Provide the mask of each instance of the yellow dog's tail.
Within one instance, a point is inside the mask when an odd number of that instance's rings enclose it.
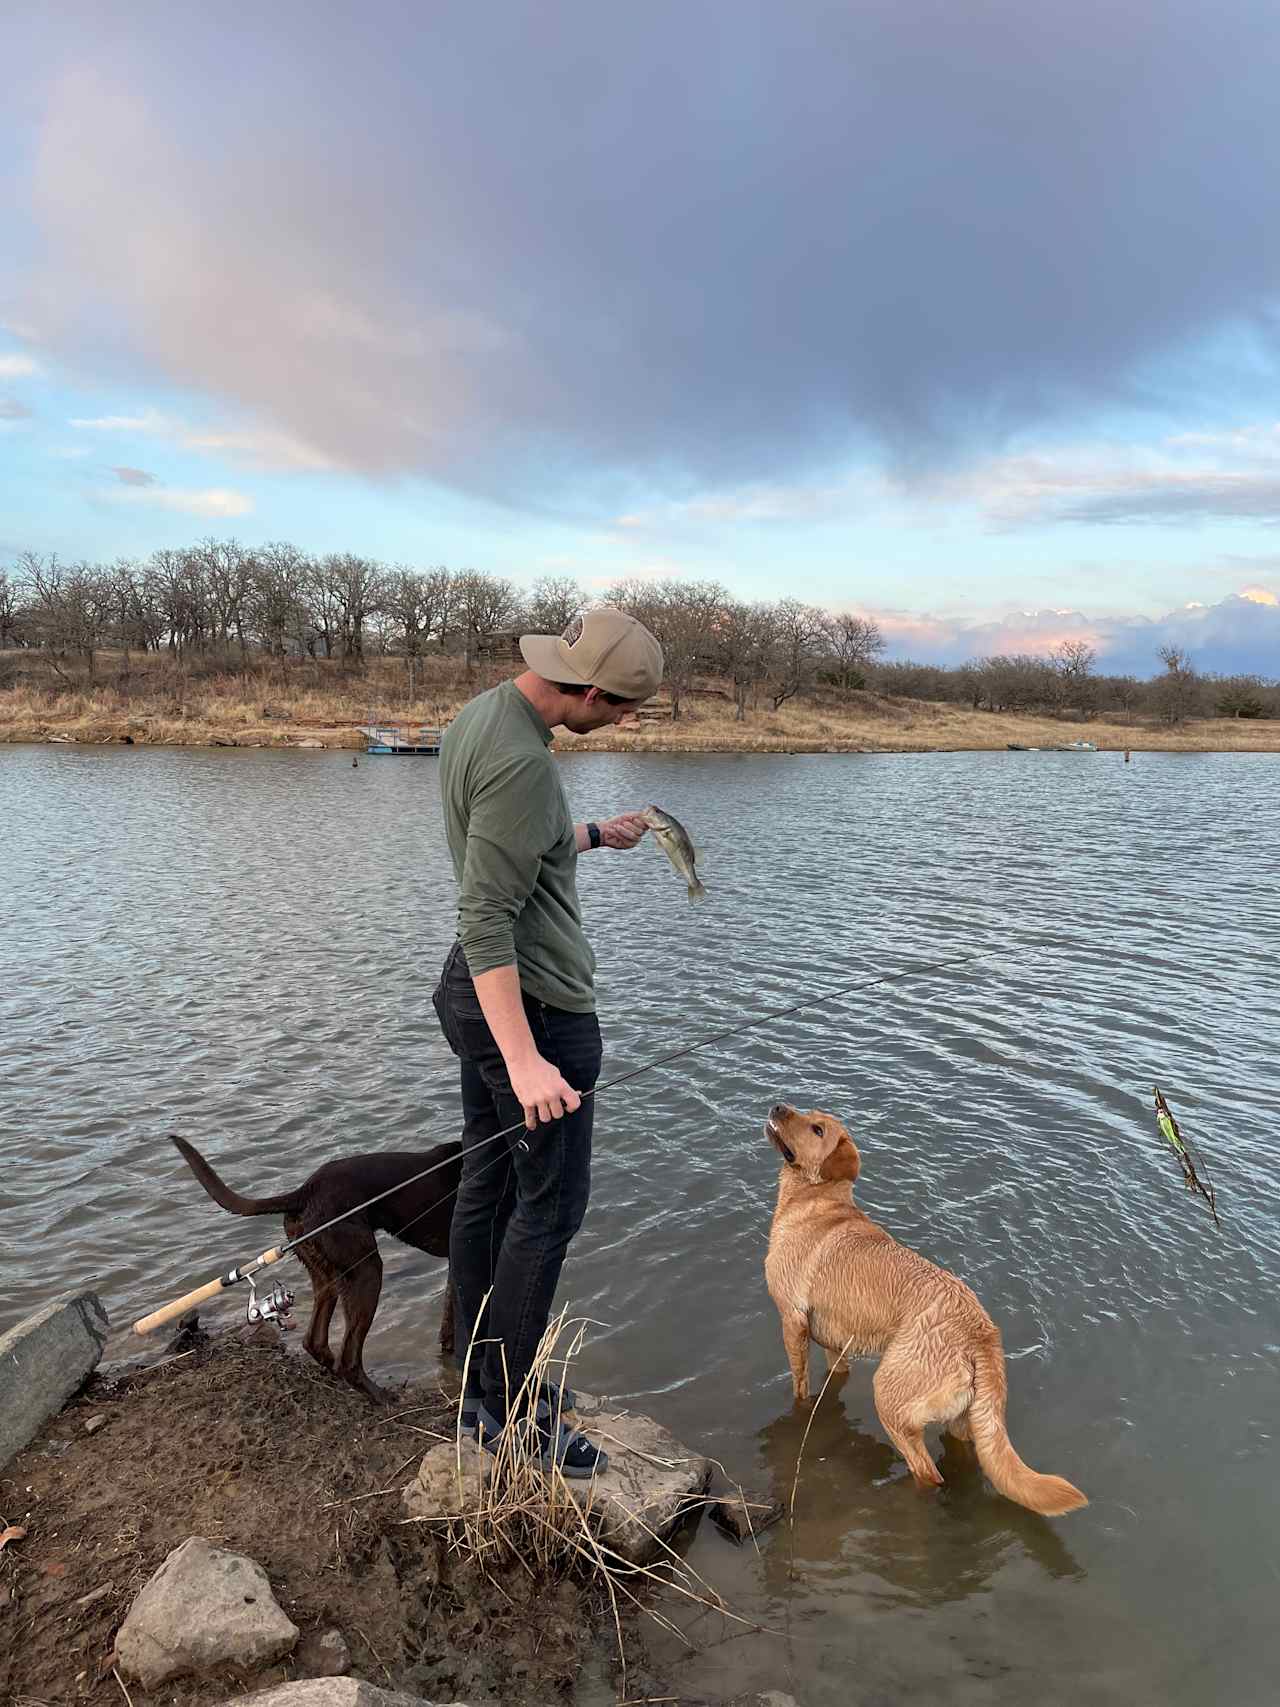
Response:
[[[1003,1353],[998,1341],[983,1343],[974,1354],[975,1393],[967,1415],[981,1468],[998,1491],[1008,1498],[1044,1516],[1060,1516],[1089,1504],[1086,1496],[1063,1477],[1036,1473],[1020,1458],[1010,1441],[1005,1424],[1007,1384]]]

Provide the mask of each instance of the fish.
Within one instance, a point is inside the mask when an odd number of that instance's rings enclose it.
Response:
[[[640,814],[676,871],[687,883],[690,903],[705,898],[706,890],[696,871],[696,860],[698,855],[685,828],[671,815],[659,807],[650,804]]]

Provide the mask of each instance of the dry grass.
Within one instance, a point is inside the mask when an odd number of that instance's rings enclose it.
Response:
[[[674,1548],[648,1529],[656,1550],[656,1563],[647,1566],[631,1563],[603,1541],[593,1511],[594,1484],[580,1484],[581,1498],[574,1493],[558,1466],[547,1472],[539,1462],[533,1398],[547,1384],[565,1387],[588,1325],[583,1321],[568,1323],[564,1311],[546,1328],[533,1366],[508,1409],[524,1419],[508,1426],[496,1444],[482,1487],[456,1519],[444,1521],[450,1550],[495,1579],[514,1565],[542,1585],[571,1580],[603,1595],[611,1612],[617,1638],[623,1697],[626,1693],[626,1659],[621,1620],[626,1607],[640,1611],[684,1642],[680,1629],[655,1605],[654,1594],[674,1594],[746,1626]],[[460,1497],[465,1487],[460,1396],[456,1420],[455,1447]],[[690,1512],[707,1500],[690,1498]],[[567,1335],[567,1349],[558,1349]]]
[[[38,653],[0,653],[0,742],[74,742],[281,747],[316,740],[329,747],[362,748],[358,727],[372,715],[432,725],[447,723],[468,698],[511,673],[511,668],[478,669],[468,678],[459,659],[433,658],[420,668],[418,691],[410,699],[406,667],[400,660],[373,660],[362,673],[330,661],[255,662],[251,669],[179,665],[164,657],[134,658],[127,669],[121,655],[101,654],[93,683],[77,672],[63,681]],[[557,748],[652,752],[908,752],[1004,750],[1010,742],[1039,747],[1086,736],[1104,750],[1280,752],[1280,721],[1217,719],[1192,721],[1176,728],[1103,719],[1081,724],[1037,716],[993,714],[941,703],[884,699],[866,692],[751,711],[740,724],[724,691],[710,683],[686,699],[680,723],[661,718],[583,738],[561,733]]]

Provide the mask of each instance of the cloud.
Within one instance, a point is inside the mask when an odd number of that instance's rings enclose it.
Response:
[[[1280,522],[1280,433],[1243,427],[1233,432],[1176,436],[1157,446],[1084,447],[1049,453],[1022,454],[991,459],[963,473],[942,476],[932,487],[932,500],[974,502],[992,525],[1003,528],[1050,523],[1111,524],[1240,519],[1266,523]]]
[[[91,418],[71,418],[68,424],[75,429],[103,432],[142,433],[158,433],[171,431],[168,419],[155,411],[149,410],[139,415],[116,415]]]
[[[1014,612],[980,621],[925,614],[870,610],[887,642],[886,656],[952,666],[978,657],[1021,653],[1044,657],[1063,641],[1083,641],[1095,648],[1099,672],[1148,677],[1157,670],[1159,649],[1172,644],[1189,651],[1198,670],[1218,674],[1255,674],[1271,680],[1280,674],[1280,590],[1253,586],[1214,603],[1195,602],[1155,619],[1133,616],[1091,617],[1080,611],[1043,610]]]
[[[35,361],[25,356],[11,354],[9,355],[0,355],[0,378],[13,378],[30,376],[38,373],[39,369]]]
[[[79,430],[113,433],[140,434],[165,438],[182,449],[204,454],[221,456],[260,468],[307,470],[331,469],[333,465],[324,454],[290,435],[269,429],[224,429],[195,426],[151,408],[136,415],[111,415],[93,418],[71,418],[69,425]]]
[[[258,468],[306,471],[330,471],[337,466],[329,456],[289,434],[267,430],[212,430],[184,428],[177,435],[177,441],[182,448],[207,454],[223,456]]]
[[[1258,215],[1273,201],[1273,113],[1280,49],[1271,0],[1136,0],[1050,9],[1001,0],[975,8],[818,0],[729,8],[514,0],[497,35],[486,8],[449,8],[447,26],[424,32],[415,8],[384,8],[372,33],[362,12],[286,1],[249,11],[230,35],[211,12],[101,15],[68,2],[40,26],[53,76],[24,188],[39,256],[16,281],[16,310],[58,354],[92,355],[110,323],[114,354],[144,373],[211,394],[339,467],[378,476],[409,472],[505,496],[555,488],[595,515],[626,511],[636,473],[659,495],[783,485],[858,448],[915,474],[1108,406],[1173,408],[1224,377],[1244,395],[1274,394],[1280,226]],[[1079,495],[1080,518],[1269,512],[1270,494],[1216,490]]]
[[[28,406],[15,398],[0,398],[0,421],[14,422],[33,418],[34,411]]]
[[[112,471],[122,484],[135,487],[149,487],[155,485],[157,477],[149,472],[129,466],[113,466]]]
[[[199,490],[129,484],[123,489],[115,488],[101,490],[95,494],[100,500],[113,504],[127,504],[159,509],[197,517],[227,519],[245,516],[253,512],[255,503],[248,496],[225,488],[212,488]]]

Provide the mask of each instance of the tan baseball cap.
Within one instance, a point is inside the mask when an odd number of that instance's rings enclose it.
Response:
[[[654,694],[662,681],[664,665],[662,650],[656,638],[638,620],[613,607],[600,606],[574,616],[560,636],[526,634],[518,641],[523,658],[531,669],[548,681],[594,686],[625,700],[645,700]]]

